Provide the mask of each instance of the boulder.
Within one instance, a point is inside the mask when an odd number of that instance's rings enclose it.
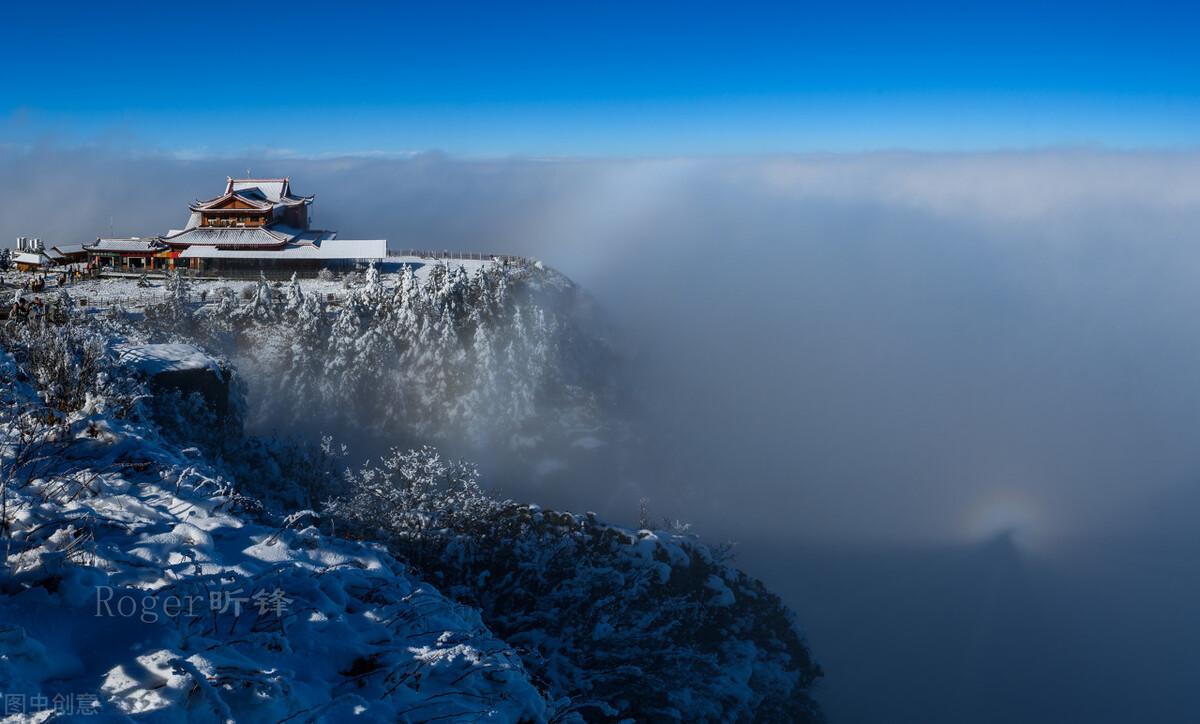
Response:
[[[119,364],[131,368],[146,378],[153,391],[178,391],[184,394],[197,393],[201,395],[212,410],[220,417],[225,417],[229,411],[231,374],[228,365],[222,360],[213,357],[194,345],[174,343],[168,344],[128,345],[119,348]]]

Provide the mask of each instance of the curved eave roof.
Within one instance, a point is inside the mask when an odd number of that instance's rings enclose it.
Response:
[[[140,253],[151,253],[167,249],[166,245],[156,238],[146,239],[128,238],[130,239],[97,239],[93,244],[83,245],[85,250],[91,252],[117,252]]]
[[[221,211],[229,210],[232,211],[246,211],[261,210],[263,211],[271,209],[273,205],[270,201],[257,199],[235,192],[230,192],[206,201],[196,201],[188,207],[194,211],[204,210]],[[250,209],[217,209],[211,208],[216,204],[225,202],[232,199],[236,199],[252,206]]]
[[[282,230],[263,227],[251,227],[247,228],[227,227],[214,228],[206,227],[196,227],[168,237],[164,237],[164,241],[171,246],[190,246],[195,245],[234,248],[267,248],[283,246],[297,236]]]
[[[226,194],[206,201],[197,201],[189,205],[189,209],[193,211],[227,212],[231,213],[261,211],[267,211],[277,206],[291,207],[301,205],[311,205],[316,195],[301,197],[282,197],[276,202],[259,200],[235,192],[230,194]],[[221,203],[234,197],[252,206],[250,208],[213,208],[216,204]]]

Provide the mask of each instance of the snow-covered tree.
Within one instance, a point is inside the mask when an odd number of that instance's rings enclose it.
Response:
[[[284,309],[285,313],[291,314],[295,314],[302,305],[305,296],[301,285],[298,280],[295,271],[291,277],[285,294]]]
[[[278,310],[276,306],[274,292],[264,274],[260,273],[260,277],[254,286],[248,304],[239,307],[235,314],[235,319],[246,322],[273,323],[278,317]]]
[[[147,320],[151,323],[156,334],[170,338],[188,337],[194,334],[194,317],[190,302],[190,285],[186,277],[176,271],[169,271],[164,282],[164,298],[160,303],[147,306],[146,311]]]
[[[280,293],[262,278],[250,286],[241,304],[221,288],[205,306],[196,338],[239,360],[239,366],[262,394],[255,395],[251,419],[286,426],[301,422],[306,429],[352,424],[378,438],[414,442],[464,442],[524,448],[550,434],[567,436],[598,425],[606,380],[605,349],[578,334],[553,300],[545,305],[525,268],[495,264],[476,266],[472,272],[440,262],[424,268],[419,277],[409,265],[389,281],[373,266],[367,269],[361,282],[328,307],[294,278]]]
[[[722,555],[689,536],[666,531],[630,530],[604,524],[594,516],[559,513],[497,499],[482,491],[473,466],[445,462],[434,449],[394,451],[378,465],[369,465],[347,473],[344,493],[324,510],[344,535],[385,540],[399,556],[452,596],[480,609],[486,624],[519,650],[527,668],[545,682],[550,699],[565,702],[561,716],[578,715],[587,720],[687,721],[692,722],[763,721],[818,722],[822,717],[809,694],[820,673],[783,603],[760,583],[729,565]]]
[[[479,484],[478,470],[473,466],[459,461],[445,461],[435,448],[425,447],[412,450],[393,449],[378,465],[366,465],[346,472],[341,496],[330,504],[329,512],[354,530],[363,531],[381,527],[390,535],[418,538],[430,530],[470,527],[501,509],[504,504],[485,493]]]

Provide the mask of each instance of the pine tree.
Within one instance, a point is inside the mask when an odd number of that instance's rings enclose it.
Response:
[[[237,317],[243,320],[267,323],[275,321],[278,316],[273,291],[263,272],[260,272],[260,276],[255,286],[248,304],[238,309]]]
[[[321,385],[323,402],[327,409],[336,410],[343,414],[349,412],[354,401],[352,397],[356,382],[355,375],[357,360],[357,342],[360,332],[360,321],[354,305],[349,302],[339,310],[331,328],[326,347],[326,364],[323,369]]]
[[[381,287],[380,274],[373,260],[371,261],[365,274],[365,282],[362,288],[364,295],[368,297],[373,297],[379,294]]]
[[[305,295],[295,272],[293,272],[285,297],[285,311],[290,315],[296,314],[304,304],[305,300]]]
[[[293,310],[289,327],[290,344],[284,374],[278,378],[291,387],[287,394],[294,404],[306,405],[316,400],[320,392],[320,381],[325,371],[324,361],[327,341],[330,334],[330,327],[324,303],[314,296],[305,294],[293,276],[293,285],[289,292],[288,306]]]
[[[195,334],[194,317],[189,302],[189,283],[179,272],[171,271],[167,273],[164,285],[165,295],[160,303],[148,305],[145,310],[146,319],[150,324],[154,336],[172,339],[187,338]]]

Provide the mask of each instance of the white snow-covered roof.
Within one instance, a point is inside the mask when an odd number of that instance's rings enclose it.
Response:
[[[73,244],[68,244],[56,245],[51,248],[51,251],[55,251],[61,255],[71,255],[84,253],[85,249],[83,243],[75,243]]]
[[[277,203],[285,196],[288,189],[288,180],[284,178],[274,179],[230,179],[229,184],[229,191],[238,192],[256,188],[260,190],[265,198],[273,203]]]
[[[260,211],[283,207],[291,207],[312,204],[313,196],[297,196],[291,192],[289,178],[248,179],[235,179],[229,176],[225,190],[220,196],[203,201],[197,201],[190,206],[192,211],[202,210],[237,213],[246,209],[223,207],[224,203],[233,199],[238,199],[249,207]]]
[[[157,238],[102,238],[89,245],[84,245],[85,250],[91,251],[136,252],[144,252],[148,253],[158,251],[165,248]]]
[[[13,263],[35,265],[43,265],[49,262],[48,257],[44,254],[40,253],[20,252],[13,257]]]
[[[314,243],[298,244],[290,244],[280,249],[241,249],[219,248],[211,246],[192,246],[180,252],[180,258],[230,258],[253,259],[318,260],[349,259],[360,260],[381,260],[387,258],[387,249],[386,240],[364,240],[326,239]]]
[[[166,241],[172,244],[206,245],[230,247],[278,246],[293,240],[296,234],[291,231],[276,227],[271,228],[259,227],[246,228],[228,227],[217,228],[197,227],[166,237]]]

